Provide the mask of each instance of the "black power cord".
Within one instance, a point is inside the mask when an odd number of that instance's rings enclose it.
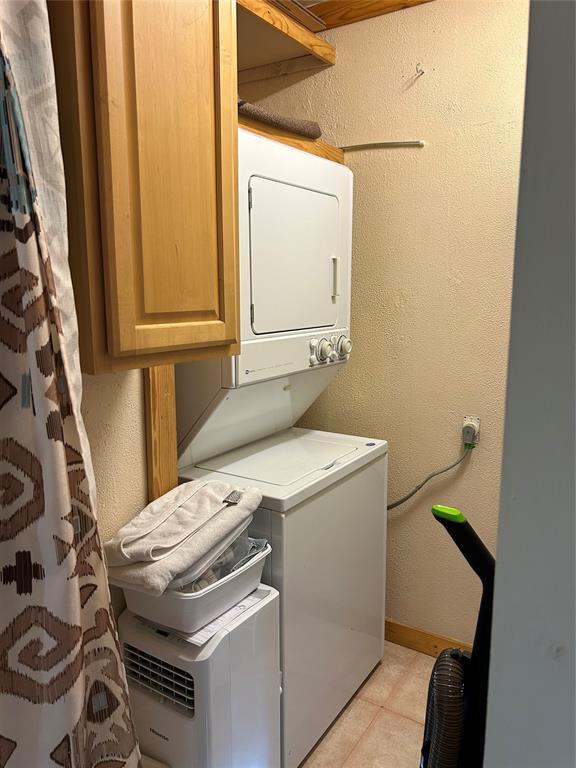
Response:
[[[403,504],[411,498],[427,484],[432,479],[449,471],[459,465],[471,452],[474,446],[471,444],[466,444],[463,454],[453,463],[446,467],[430,474],[410,492],[400,499],[388,505],[386,510],[391,510]]]

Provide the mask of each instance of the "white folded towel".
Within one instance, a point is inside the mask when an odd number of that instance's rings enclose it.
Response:
[[[186,571],[194,573],[196,564],[205,569],[209,560],[218,557],[236,535],[246,528],[261,500],[261,492],[254,488],[240,489],[227,483],[216,481],[193,481],[179,486],[150,504],[132,520],[120,529],[114,538],[104,544],[104,548],[111,581],[158,595],[162,594],[175,576]]]

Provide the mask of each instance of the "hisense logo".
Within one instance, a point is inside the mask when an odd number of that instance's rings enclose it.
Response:
[[[152,728],[149,728],[149,731],[153,734],[168,742],[169,738],[165,735],[159,732]]]

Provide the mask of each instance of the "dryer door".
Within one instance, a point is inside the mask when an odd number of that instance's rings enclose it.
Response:
[[[334,327],[338,320],[339,282],[338,238],[339,203],[335,196],[261,177],[252,177],[250,184],[250,221],[252,329],[256,335],[297,330]]]

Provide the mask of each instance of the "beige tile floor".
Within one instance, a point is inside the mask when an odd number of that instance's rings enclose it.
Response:
[[[386,642],[383,660],[305,761],[300,768],[418,768],[425,715],[428,683],[435,659],[403,647]]]

